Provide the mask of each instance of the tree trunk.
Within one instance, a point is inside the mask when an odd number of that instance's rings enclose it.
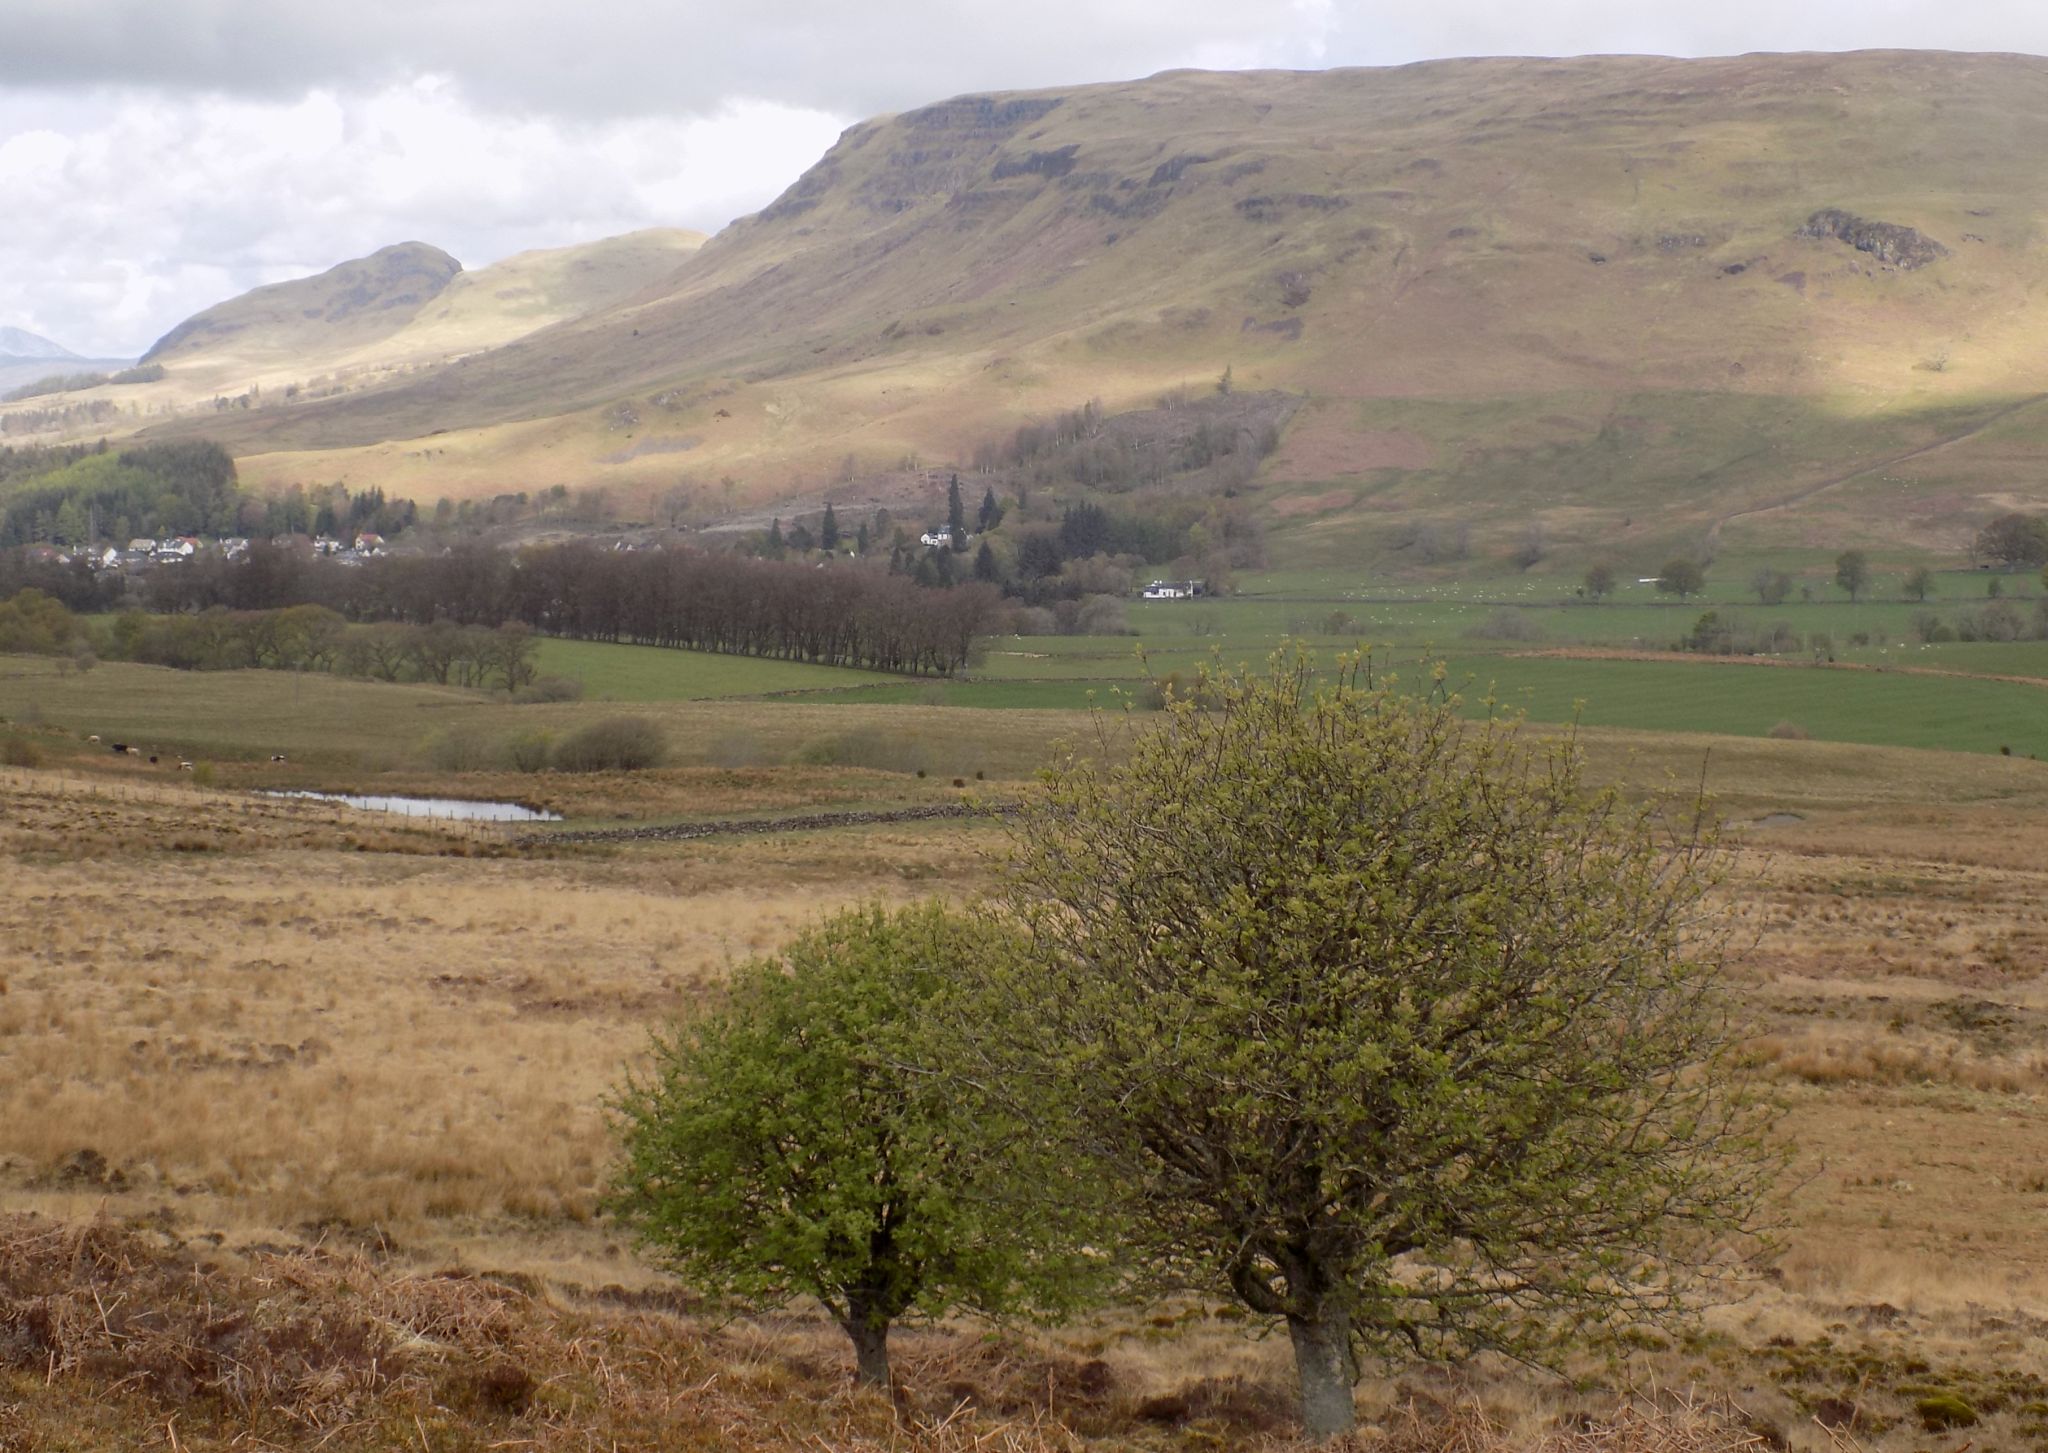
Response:
[[[886,1322],[877,1325],[865,1317],[856,1315],[844,1325],[854,1347],[856,1360],[855,1385],[888,1391],[891,1385],[891,1374],[887,1342],[889,1326]]]
[[[1287,1324],[1294,1350],[1300,1389],[1301,1415],[1307,1435],[1315,1442],[1323,1442],[1353,1430],[1356,1423],[1354,1393],[1357,1371],[1350,1344],[1349,1316],[1342,1311],[1327,1311],[1313,1318],[1288,1315]]]

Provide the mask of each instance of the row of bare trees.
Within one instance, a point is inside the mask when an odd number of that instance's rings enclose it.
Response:
[[[922,588],[907,578],[841,562],[821,564],[776,561],[679,549],[613,553],[580,543],[525,552],[512,575],[508,616],[538,630],[569,637],[725,652],[905,673],[948,674],[966,664],[974,637],[994,630],[1003,603],[995,587],[977,583],[942,589]]]

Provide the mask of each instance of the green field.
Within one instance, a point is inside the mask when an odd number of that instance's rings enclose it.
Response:
[[[687,701],[800,692],[839,690],[898,679],[881,673],[753,657],[548,638],[541,643],[538,665],[541,674],[581,679],[588,698],[624,702]]]
[[[1786,722],[1815,738],[1850,743],[2037,756],[2048,755],[2048,688],[2021,683],[1876,671],[1783,667],[1682,657],[1667,662],[1585,660],[1460,653],[1447,657],[1449,676],[1475,714],[1485,712],[1489,696],[1501,710],[1525,712],[1534,722],[1580,721],[1589,726],[1656,732],[1764,736]],[[1117,705],[1143,687],[1142,674],[1106,656],[1071,661],[1090,670],[1064,679],[972,680],[938,686],[881,686],[836,695],[829,700],[871,703],[933,702],[955,707],[1068,709]],[[1185,672],[1194,662],[1182,652],[1162,658]],[[1234,666],[1242,656],[1226,651],[1220,659]],[[1403,675],[1415,681],[1422,673],[1412,664]]]

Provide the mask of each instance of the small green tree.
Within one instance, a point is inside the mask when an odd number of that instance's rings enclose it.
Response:
[[[820,527],[819,544],[820,548],[829,552],[836,552],[840,543],[841,535],[833,505],[828,501]]]
[[[1851,549],[1840,554],[1836,559],[1835,584],[1850,594],[1852,602],[1856,601],[1862,589],[1868,584],[1870,573],[1868,556],[1863,550]]]
[[[1601,563],[1588,568],[1583,578],[1582,585],[1585,594],[1597,602],[1603,599],[1613,591],[1616,581],[1615,573],[1611,566]]]
[[[1694,559],[1680,556],[1667,561],[1656,582],[1656,588],[1660,593],[1675,594],[1683,600],[1702,591],[1705,583],[1704,568]]]
[[[1067,757],[1021,816],[1003,901],[1027,929],[1014,956],[984,973],[994,1029],[980,1038],[992,1082],[1018,1084],[1021,1101],[1056,1102],[1127,1189],[1133,1241],[1151,1265],[1285,1324],[1293,1345],[1307,1430],[1323,1438],[1351,1427],[1358,1352],[1438,1357],[1489,1347],[1534,1357],[1568,1339],[1677,1313],[1710,1272],[1721,1239],[1753,1227],[1773,1169],[1768,1108],[1745,1087],[1723,998],[1708,894],[1714,851],[1693,816],[1671,841],[1650,809],[1585,785],[1571,740],[1534,744],[1503,723],[1466,724],[1454,698],[1389,690],[1351,661],[1323,686],[1299,655],[1259,675],[1209,675],[1124,753]]]
[[[1092,1259],[1073,1253],[1083,1208],[1096,1203],[1076,1180],[1072,1158],[1054,1155],[1042,1129],[984,1103],[932,1070],[946,998],[964,959],[999,952],[994,930],[927,904],[894,912],[870,906],[835,915],[772,957],[741,966],[723,1007],[654,1041],[650,1066],[614,1097],[614,1119],[626,1151],[611,1203],[690,1285],[741,1307],[766,1307],[806,1295],[821,1301],[853,1342],[858,1383],[887,1386],[889,1329],[907,1314],[937,1315],[957,1306],[990,1311],[1061,1306],[1087,1283]]]
[[[964,505],[958,477],[956,473],[950,479],[947,498],[948,504],[947,529],[956,542],[955,548],[964,548],[959,542],[965,541],[966,531]]]
[[[978,514],[978,528],[985,533],[1000,524],[1004,512],[997,499],[992,485],[985,487],[984,497],[980,504]]]
[[[1931,569],[1923,565],[1915,567],[1908,572],[1903,581],[1904,592],[1916,602],[1924,602],[1932,591],[1934,586],[1934,575]]]

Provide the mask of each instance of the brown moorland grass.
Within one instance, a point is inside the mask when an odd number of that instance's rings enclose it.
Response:
[[[673,1297],[595,1208],[609,1150],[599,1103],[652,1024],[707,1000],[734,958],[773,947],[820,912],[863,897],[973,896],[999,830],[982,823],[919,824],[591,849],[514,850],[499,830],[395,822],[316,803],[264,801],[95,756],[0,777],[0,1057],[0,1211],[39,1213],[36,1232],[128,1224],[150,1252],[276,1281],[275,1248],[316,1245],[381,1279],[452,1268],[541,1279],[518,1317],[632,1343],[603,1309]],[[1931,1446],[1913,1408],[1936,1387],[1971,1401],[1987,1448],[2040,1441],[2048,1278],[2044,1029],[2048,1029],[2048,829],[2039,764],[1795,742],[1715,743],[1707,772],[1740,822],[1727,897],[1757,941],[1739,969],[1757,1060],[1780,1083],[1800,1157],[1787,1252],[1753,1298],[1713,1314],[1704,1335],[1646,1346],[1625,1368],[1588,1367],[1585,1385],[1695,1387],[1728,1397],[1803,1448],[1834,1446],[1812,1417],[1856,1410],[1835,1432],[1887,1453]],[[1285,1434],[1285,1358],[1236,1319],[1197,1306],[1118,1313],[990,1354],[971,1327],[917,1334],[926,1424],[948,1416],[932,1389],[973,1389],[976,1419],[919,1435],[843,1401],[838,1333],[807,1316],[741,1322],[716,1333],[723,1383],[763,1446],[877,1446],[967,1435],[1031,1447],[1245,1444]],[[1387,1375],[1360,1393],[1387,1440],[1415,1406],[1436,1438],[1460,1437],[1447,1415],[1474,1398],[1502,1448],[1535,1446],[1599,1400],[1498,1370]],[[684,768],[660,792],[740,815],[869,798],[870,775],[841,769]],[[569,1435],[479,1418],[431,1382],[356,1390],[360,1407],[421,1418],[436,1446],[586,1446]],[[1597,770],[1640,786],[1697,781],[1704,740],[1587,734]],[[1014,1392],[1059,1358],[1104,1362],[1119,1389],[1093,1422],[1064,1382],[1050,1403]],[[622,1398],[679,1396],[652,1355],[604,1352]],[[59,1404],[76,1444],[93,1399],[131,1373],[84,1361]],[[224,1441],[249,1429],[246,1415],[197,1393],[177,1432],[192,1447],[210,1416]],[[653,1346],[715,1334],[688,1316],[645,1333]],[[124,1387],[118,1419],[176,1412]],[[379,1446],[381,1411],[329,1446]],[[587,810],[616,811],[640,784],[622,778]],[[470,784],[415,772],[404,780],[475,796]],[[840,1422],[803,1421],[822,1397]]]

